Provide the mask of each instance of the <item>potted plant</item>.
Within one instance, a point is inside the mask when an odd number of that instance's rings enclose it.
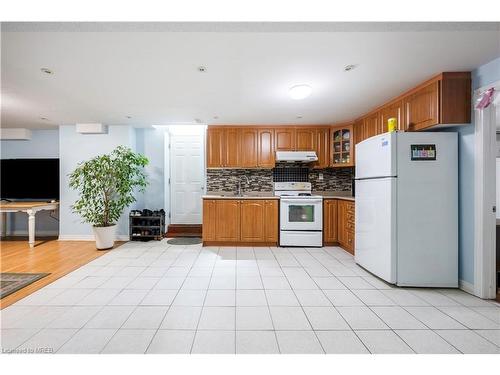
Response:
[[[92,224],[98,250],[102,250],[112,248],[114,244],[116,231],[116,224],[125,208],[129,206],[136,200],[133,194],[137,191],[143,192],[147,184],[144,168],[148,163],[148,159],[143,155],[135,153],[130,148],[119,146],[109,154],[97,156],[87,161],[80,163],[76,169],[69,175],[69,186],[79,192],[79,198],[71,207],[73,211],[81,216],[84,222]]]

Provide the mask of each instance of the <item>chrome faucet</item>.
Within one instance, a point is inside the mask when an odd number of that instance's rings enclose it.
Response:
[[[238,196],[242,196],[241,182],[241,178],[239,179],[238,180],[238,189],[237,194]],[[241,176],[245,178],[248,185],[250,184],[249,178],[245,175],[243,175]]]

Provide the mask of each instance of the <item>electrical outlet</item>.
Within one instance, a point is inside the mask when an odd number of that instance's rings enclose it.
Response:
[[[319,173],[318,176],[318,178],[321,182],[323,179],[323,173]]]

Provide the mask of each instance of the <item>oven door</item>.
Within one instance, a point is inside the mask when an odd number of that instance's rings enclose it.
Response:
[[[322,199],[314,198],[281,198],[280,209],[280,230],[321,231],[322,229]]]

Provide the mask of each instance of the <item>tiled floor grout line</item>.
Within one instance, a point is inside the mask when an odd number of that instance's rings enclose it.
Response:
[[[148,292],[135,307],[127,316],[120,327],[118,328],[110,328],[112,329],[116,329],[116,330],[103,347],[100,352],[102,352],[113,338],[116,334],[123,326],[133,313],[139,306],[142,306],[140,304],[144,299],[149,292]],[[133,282],[132,280],[131,282],[127,284],[121,289],[120,290],[113,299],[111,299],[107,304],[102,306],[102,309],[97,313],[92,317],[94,317],[106,307],[113,306],[119,306],[117,307],[130,306],[128,305],[109,305],[109,302],[111,302],[117,296],[122,292],[128,288],[125,288]],[[76,335],[80,330],[85,328],[85,325],[89,323],[92,319],[91,317],[84,326],[79,329],[75,334]],[[155,259],[157,260],[162,256],[160,255]],[[166,273],[171,266],[172,265],[170,265],[165,272]],[[127,265],[122,268],[130,267],[131,266]],[[131,258],[127,257],[125,259],[133,259],[135,258]],[[140,277],[139,275],[143,273],[142,272],[135,278]],[[147,252],[147,250],[144,250],[143,253]],[[153,290],[153,288],[152,287],[149,291]],[[167,250],[170,246],[169,246],[165,249]],[[117,258],[119,259],[123,259],[124,258]],[[131,262],[127,263],[130,264]],[[59,347],[62,348],[63,346]],[[177,259],[178,255],[176,258]]]
[[[295,290],[288,280],[288,276],[283,272],[283,268],[279,262],[278,263],[282,271],[284,274],[286,279],[290,286],[293,293],[294,293],[295,297],[299,303],[299,305],[310,326],[312,331],[318,342],[323,351],[323,354],[326,354],[326,351],[317,334],[309,318],[306,313],[302,304],[297,296]],[[301,265],[293,254],[288,250],[287,251],[295,260],[299,265]],[[308,271],[303,270],[306,272]]]
[[[450,342],[436,332],[422,321],[408,311],[405,307],[411,307],[409,306],[404,306],[399,304],[388,296],[386,297],[392,300],[396,305],[393,306],[398,306],[402,308],[418,321],[428,328],[428,330],[432,331],[436,334],[442,338],[447,342],[460,353],[463,353]],[[428,302],[411,292],[411,290],[406,290],[410,293],[416,298],[419,299],[428,304],[427,306],[418,305],[414,307],[433,307],[440,311],[454,320],[466,328],[465,330],[473,330],[464,325],[445,312],[440,309],[439,306],[435,306]],[[445,294],[438,290],[436,291],[444,296],[449,298],[460,304],[461,306],[465,307],[470,308],[470,306],[466,306],[461,303],[450,296],[445,295]],[[384,322],[390,329],[392,331],[405,342],[412,351],[414,351],[413,349],[398,333]],[[371,308],[375,306],[371,306],[362,301],[377,317],[383,321],[377,313]],[[483,337],[485,339],[489,342],[495,345],[496,344],[487,339]],[[374,286],[375,288],[383,293],[383,290],[380,290]],[[340,279],[338,280],[342,283]],[[473,332],[476,334],[478,333]],[[404,290],[406,289],[401,289]]]
[[[269,302],[266,291],[261,271],[260,266],[256,258],[257,267],[260,277],[263,289],[262,288],[263,292],[265,298],[269,315],[273,329],[274,336],[275,338],[279,353],[282,354],[275,327],[270,308]],[[269,247],[266,248],[269,250],[273,257],[274,261],[275,261],[279,264],[274,254]],[[255,247],[254,249],[254,254],[255,252]]]
[[[397,333],[395,329],[394,329],[385,322],[372,308],[374,306],[371,306],[362,301],[368,309],[380,319],[389,329],[391,331],[396,335],[415,353],[417,353],[415,351],[407,341]],[[392,299],[390,297],[386,296],[389,299],[397,305],[393,306],[398,306],[402,308],[418,321],[420,322],[430,330],[434,331],[423,322],[412,314],[409,311]],[[378,290],[385,295],[382,290],[375,288],[375,290]],[[459,350],[452,345],[452,346],[460,352]],[[423,302],[427,303],[429,302],[425,301]],[[414,297],[418,298],[417,296]],[[356,331],[355,334],[357,335]],[[387,306],[390,307],[390,305]]]
[[[323,289],[319,287],[314,279],[311,277],[323,294],[332,305],[335,310],[344,321],[364,347],[367,349],[368,353],[372,353],[370,350],[349,323],[334,304],[332,302],[325,293]],[[339,279],[334,275],[327,269],[332,275],[332,277],[334,277],[343,285],[350,291],[350,289]],[[364,305],[364,301],[360,301],[363,303]]]
[[[148,291],[141,300],[135,307],[128,315],[126,319],[124,319],[124,320],[120,326],[113,334],[102,348],[99,353],[102,353],[115,336],[123,326],[133,313],[140,305],[141,307],[141,303],[149,293]],[[156,330],[151,339],[150,344],[156,334],[157,330]],[[116,295],[118,295],[126,289],[125,287]],[[168,269],[172,267],[172,265],[170,265],[165,272],[165,274],[168,270]],[[168,251],[168,247],[169,249],[171,247],[169,246],[164,250]],[[108,302],[108,304],[104,306],[110,306]],[[178,258],[180,254],[176,257],[176,259]],[[130,285],[130,282],[129,284],[126,285]],[[152,289],[148,290],[151,291]]]
[[[303,270],[314,283],[323,296],[327,299],[343,320],[345,321],[351,332],[353,332],[365,348],[367,346],[351,326],[326,294],[324,289],[320,287],[312,275],[314,268],[320,268],[326,271],[330,276],[317,276],[320,277],[332,277],[338,280],[340,284],[344,286],[346,291],[352,293],[359,299],[356,293],[353,292],[359,289],[351,289],[328,268],[324,264],[326,256],[333,259],[343,267],[351,271],[357,275],[345,276],[343,277],[356,277],[362,279],[374,288],[369,290],[379,291],[395,304],[386,306],[393,307],[399,307],[415,319],[423,324],[427,329],[401,329],[411,331],[413,330],[420,331],[420,330],[433,332],[459,352],[460,350],[443,336],[439,334],[440,329],[435,330],[431,328],[420,319],[412,314],[408,309],[412,305],[400,305],[397,300],[385,294],[385,289],[371,283],[370,280],[365,279],[369,276],[364,276],[356,271],[348,259],[341,258],[336,258],[333,250],[326,249],[320,252],[315,249],[311,251],[307,248],[301,248],[300,252],[296,254],[292,251],[286,248],[275,248],[275,252],[270,248],[265,248],[270,251],[270,255],[281,271],[289,286],[291,291],[299,303],[301,309],[324,352],[326,352],[321,341],[316,332],[322,330],[315,330],[305,311],[304,307],[298,298],[295,290],[291,285],[287,275],[282,271],[287,268],[294,268]],[[120,288],[111,288],[118,290],[117,294],[113,297],[104,305],[79,305],[75,304],[69,305],[65,304],[61,305],[22,305],[20,306],[35,307],[34,311],[44,307],[61,307],[66,309],[54,318],[49,320],[43,327],[33,329],[34,333],[19,345],[16,348],[20,347],[44,330],[60,317],[75,308],[84,308],[99,307],[86,321],[81,328],[68,328],[76,331],[60,345],[58,351],[62,348],[89,323],[92,319],[106,308],[114,305],[109,305],[110,302],[128,288],[126,287],[139,278],[155,278],[158,276],[141,276],[152,264],[160,259],[162,255],[168,252],[169,246],[159,255],[155,257],[152,261],[139,265],[133,265],[133,261],[145,256],[155,246],[151,246],[146,249],[139,251],[137,256],[133,257],[115,257],[107,263],[109,267],[112,267],[113,260],[128,259],[127,265],[117,266],[117,270],[110,274],[105,276],[91,273],[94,268],[80,273],[85,275],[75,285],[90,277],[101,277],[106,280],[97,286],[100,286],[107,282],[117,274],[127,267],[134,268],[143,268],[143,270],[136,275],[130,277],[131,281],[125,284]],[[147,352],[158,332],[179,293],[184,285],[192,270],[200,259],[200,255],[204,254],[203,247],[194,247],[189,249],[185,245],[183,250],[177,253],[162,275],[158,277],[158,281],[148,289],[129,289],[132,290],[146,290],[145,294],[137,304],[131,305],[132,309],[122,323],[115,331],[102,347],[101,352],[108,346],[110,342],[123,327],[126,322],[140,307],[149,306],[159,306],[157,305],[141,305],[142,301],[155,289],[155,287],[170,269],[174,267],[186,267],[188,270],[181,285],[177,289],[176,293],[160,321],[160,323],[154,332],[145,350]],[[400,289],[405,290],[415,298],[424,301],[426,306],[418,305],[414,307],[427,307],[435,309],[459,324],[465,328],[459,331],[471,331],[481,339],[496,347],[500,347],[495,343],[476,332],[482,330],[470,328],[446,312],[447,305],[441,306],[437,306],[415,293],[410,289]],[[279,351],[281,351],[275,327],[270,308],[269,301],[263,279],[262,270],[256,255],[256,248],[250,248],[253,256],[252,259],[256,264],[269,315],[270,315],[272,327]],[[210,262],[211,268],[208,286],[204,289],[205,293],[200,315],[197,322],[195,330],[195,334],[191,343],[190,353],[192,351],[207,298],[217,261]],[[474,307],[484,307],[467,305],[440,290],[434,290],[439,294],[457,303],[457,307],[464,308],[483,318],[496,324],[498,323],[488,316],[474,309]],[[238,247],[231,247],[235,252],[235,285],[234,289],[235,307],[235,326],[234,330],[235,334],[234,351],[236,353],[236,346],[237,342],[236,338],[237,328],[236,322],[237,316],[237,308],[236,293],[238,289],[237,281],[239,265],[237,260],[248,260],[246,256],[242,259],[238,259]],[[375,330],[369,329],[369,331],[391,331],[405,343],[413,351],[415,351],[405,339],[397,333],[395,329],[388,325],[373,308],[387,305],[368,305],[365,301],[361,300],[362,306],[368,307],[368,310],[386,324],[388,329]],[[59,295],[73,289],[87,289],[92,290],[82,298],[84,298],[100,289],[104,290],[109,288],[102,288],[96,287],[90,288],[74,288],[71,286],[65,288],[61,288],[61,292],[53,295],[45,303],[54,299]],[[195,258],[189,261],[189,266],[181,264],[174,264],[184,255],[190,254],[196,254]],[[278,259],[281,254],[294,260],[295,264],[287,266],[283,266],[281,262],[290,263],[286,258],[279,260]],[[97,264],[94,272],[99,272],[101,267],[103,271],[108,266],[99,264]],[[500,332],[500,326],[497,328],[485,328],[486,331],[497,330]],[[116,307],[124,307],[130,305],[116,305]],[[217,248],[217,257],[220,253],[220,248]],[[131,248],[130,254],[134,253],[134,248]],[[64,275],[71,277],[71,273]],[[443,329],[443,331],[450,330],[456,329]],[[493,308],[498,306],[491,304]],[[80,268],[73,271],[74,272],[80,270]],[[263,260],[269,258],[261,258]],[[93,262],[89,262],[86,266]],[[483,306],[488,308],[491,306]],[[205,267],[201,264],[200,267]],[[146,263],[150,265],[143,265]],[[340,331],[346,331],[345,329]]]
[[[56,352],[59,350],[79,332],[84,329],[86,324],[104,309],[108,304],[100,306],[101,305],[95,305],[101,307],[82,327],[76,329],[76,332],[72,335],[60,346]],[[59,318],[56,317],[46,324],[48,325],[41,328],[33,335],[21,344],[15,348],[16,350],[43,330],[54,321]],[[62,307],[69,307],[68,310],[75,307],[79,307],[81,305],[53,305],[53,307],[61,306]],[[51,298],[47,303],[54,299],[58,296],[71,288],[64,288],[61,292]],[[75,272],[88,265],[93,262],[89,262],[81,267],[76,269],[64,276],[69,276],[72,272]],[[82,276],[82,279],[75,284],[77,284],[89,276],[90,275]],[[96,290],[100,288],[74,288],[77,289],[91,289]],[[122,288],[113,298],[114,298],[126,288]],[[95,306],[93,305],[84,305],[80,307],[90,307]],[[104,254],[103,257],[109,254]],[[122,269],[126,267],[128,266],[123,266]],[[39,309],[43,306],[38,306]],[[115,250],[116,252],[119,248]],[[110,278],[114,276],[109,276]],[[89,294],[93,292],[87,293]]]
[[[204,312],[205,304],[208,293],[210,286],[212,280],[213,274],[217,260],[217,258],[213,265],[208,284],[203,301],[201,308],[200,314],[197,321],[196,327],[194,331],[194,334],[189,353],[192,354],[192,349],[193,351],[194,344],[198,335],[198,332],[199,324]],[[217,247],[217,257],[220,252],[221,247]]]
[[[323,289],[318,285],[317,284],[315,280],[311,277],[315,283],[322,292],[325,297],[329,300],[335,310],[346,323],[349,327],[353,333],[367,350],[370,353],[372,353],[370,349],[366,346],[365,342],[360,338],[358,334],[349,323],[342,314],[337,307],[333,304],[325,293]],[[359,297],[355,295],[349,287],[343,283],[341,279],[340,279],[336,276],[332,274],[332,276],[336,278],[346,289],[352,293],[360,300],[363,305],[367,306],[365,302],[360,299],[359,298]],[[331,254],[327,254],[329,255],[333,257]],[[332,272],[328,270],[330,273]]]
[[[188,277],[190,271],[189,271],[180,287],[178,288],[177,292],[173,298],[172,299],[164,315],[155,331],[155,332],[152,336],[144,352],[144,355],[148,351],[151,344],[158,333],[163,322],[171,308],[174,301],[178,294],[182,288],[182,286],[187,278],[187,275]],[[171,267],[172,268],[175,263],[175,261],[179,258],[181,254],[183,254],[186,247],[184,247],[183,251],[179,253],[172,263],[167,269],[163,275],[162,279]],[[166,247],[165,251],[169,251],[167,250],[173,245]],[[155,286],[160,282],[161,278],[160,279]],[[151,290],[155,289],[153,287]]]

